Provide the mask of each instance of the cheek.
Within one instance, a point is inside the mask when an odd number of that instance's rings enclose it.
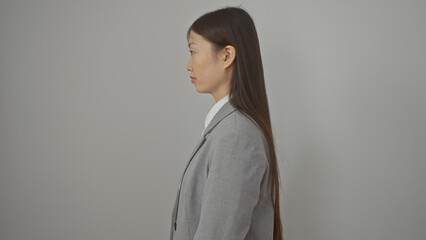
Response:
[[[203,82],[205,82],[209,76],[210,74],[210,66],[208,61],[205,60],[207,59],[201,58],[197,58],[199,59],[194,59],[193,63],[193,67],[196,74],[197,79],[198,79]]]
[[[198,82],[203,84],[204,85],[215,85],[217,81],[218,76],[217,78],[218,71],[217,66],[211,61],[212,60],[207,58],[203,58],[199,57],[201,58],[194,58],[193,61],[193,66],[194,72],[197,78]]]

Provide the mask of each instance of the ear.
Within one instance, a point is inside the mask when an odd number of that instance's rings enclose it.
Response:
[[[229,68],[227,67],[231,66],[234,61],[236,56],[236,52],[234,47],[232,45],[228,45],[224,47],[223,51],[223,55],[221,60],[223,63],[224,68]]]

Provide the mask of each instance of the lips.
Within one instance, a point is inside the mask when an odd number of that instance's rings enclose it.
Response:
[[[191,76],[190,75],[191,81],[191,83],[194,83],[196,78]]]

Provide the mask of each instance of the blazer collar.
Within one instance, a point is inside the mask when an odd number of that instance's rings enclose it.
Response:
[[[210,133],[217,125],[222,120],[227,116],[233,112],[237,110],[231,103],[230,101],[227,101],[219,110],[213,118],[205,130],[201,138],[198,142],[196,146],[190,155],[189,159],[186,166],[182,176],[181,182],[182,182],[183,176],[185,173],[187,168],[193,157],[196,153],[199,150],[206,140],[206,135]]]
[[[232,104],[229,99],[221,108],[220,108],[211,121],[206,128],[203,134],[203,138],[213,130],[220,121],[233,112],[237,110]]]

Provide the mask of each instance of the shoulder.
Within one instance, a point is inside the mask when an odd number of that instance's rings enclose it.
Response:
[[[224,118],[211,132],[209,137],[211,138],[213,145],[219,149],[223,150],[227,148],[234,148],[235,151],[238,147],[242,149],[248,154],[264,154],[268,151],[267,147],[267,143],[265,138],[261,130],[256,123],[247,116],[237,110],[236,110]]]
[[[251,118],[236,110],[224,118],[215,128],[212,132],[214,135],[219,136],[237,134],[242,137],[246,137],[252,139],[261,140],[263,136],[261,129],[258,126]]]

